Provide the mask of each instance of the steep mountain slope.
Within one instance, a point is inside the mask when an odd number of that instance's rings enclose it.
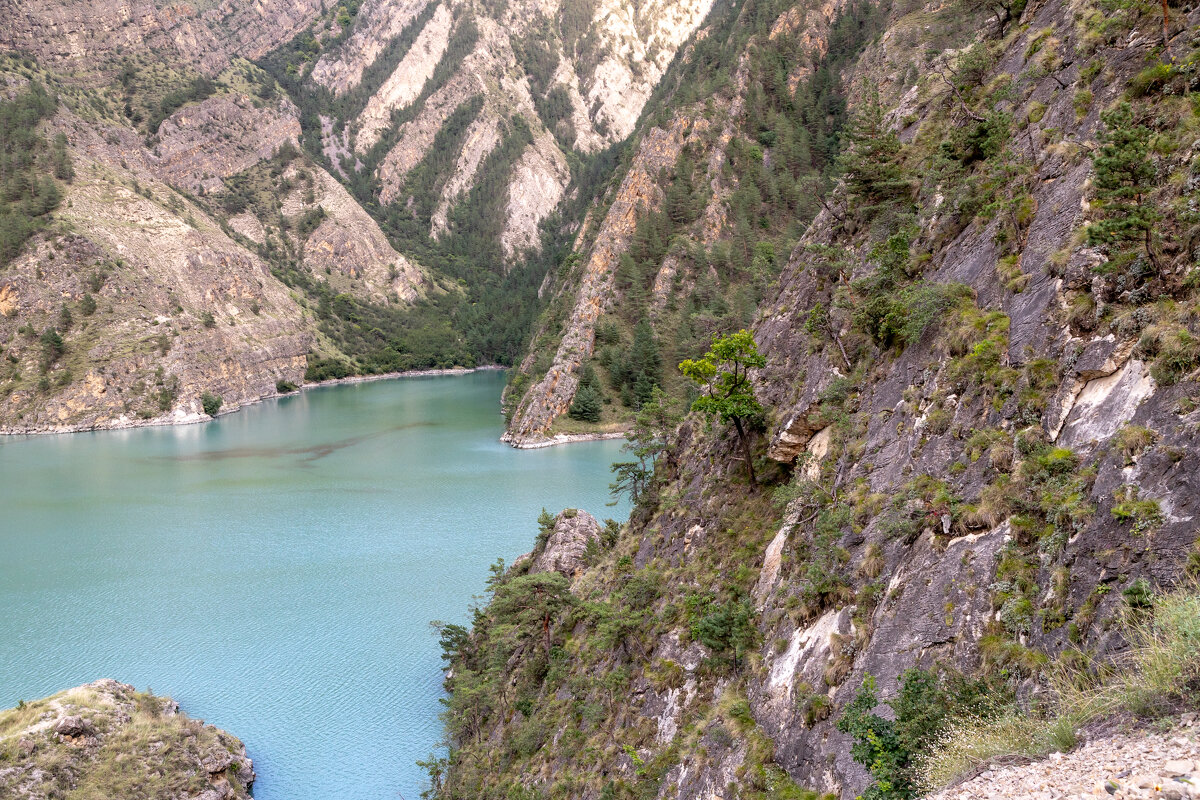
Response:
[[[581,274],[570,259],[544,290],[556,294],[535,330],[534,340],[508,391],[510,422],[506,440],[520,447],[537,446],[578,426],[565,419],[582,376],[602,375],[592,385],[607,388],[602,426],[624,426],[655,385],[679,397],[684,389],[668,366],[704,352],[713,333],[728,333],[748,324],[787,253],[817,210],[844,118],[844,89],[837,70],[876,32],[881,15],[869,4],[828,4],[809,8],[720,5],[694,46],[660,88],[656,113],[644,120],[622,183],[608,194],[574,243]],[[629,345],[650,355],[623,358],[620,352]],[[652,323],[652,342],[642,326]]]
[[[0,49],[32,56],[49,69],[89,83],[102,84],[105,71],[138,54],[150,53],[162,64],[187,64],[211,76],[223,71],[234,57],[258,58],[292,36],[319,12],[323,4],[317,0],[268,0],[247,5],[230,0],[189,3],[172,3],[144,0],[125,2],[114,0],[7,0],[0,6],[5,22],[0,28]]]
[[[357,199],[377,218],[400,250],[465,287],[464,301],[448,309],[452,323],[476,358],[511,363],[524,352],[529,328],[541,305],[536,291],[548,271],[558,265],[599,185],[609,179],[616,154],[676,52],[709,11],[709,0],[682,0],[633,6],[587,2],[491,4],[465,1],[440,3],[376,0],[342,16],[335,9],[262,63],[300,106],[306,150],[347,182]]]
[[[102,164],[107,182],[124,185],[153,203],[165,190],[172,227],[207,227],[250,273],[261,273],[276,316],[270,335],[251,326],[218,347],[230,380],[198,365],[212,335],[177,349],[171,364],[144,356],[135,365],[116,365],[144,338],[121,312],[113,321],[87,320],[89,330],[114,347],[108,355],[70,337],[59,312],[84,296],[64,273],[40,288],[23,276],[43,274],[44,249],[78,226],[90,243],[81,270],[107,259],[120,272],[124,247],[141,252],[140,279],[121,289],[162,318],[154,293],[204,298],[193,311],[169,304],[204,321],[236,315],[193,287],[177,243],[128,244],[111,220],[80,218],[67,166],[5,238],[6,348],[4,430],[71,429],[199,418],[199,395],[221,396],[228,409],[308,379],[517,359],[541,304],[535,289],[561,258],[597,186],[609,177],[618,149],[679,47],[710,10],[705,0],[631,6],[590,3],[500,5],[382,0],[338,5],[282,0],[258,4],[206,3],[195,5],[50,2],[23,4],[0,29],[10,99],[32,86],[48,86],[58,114],[23,120],[25,134],[53,144],[55,163]],[[92,366],[123,375],[120,393],[75,384]],[[124,396],[161,370],[153,382],[161,407]],[[47,361],[39,337],[49,332],[63,340]],[[178,382],[183,405],[161,392]]]
[[[3,109],[10,128],[5,178],[10,197],[28,196],[27,186],[41,186],[48,200],[35,210],[19,199],[5,231],[8,247],[0,282],[4,302],[0,325],[5,361],[0,376],[0,429],[10,432],[73,430],[204,419],[207,414],[293,389],[304,379],[311,354],[329,352],[345,357],[322,330],[318,299],[342,294],[368,304],[402,306],[426,294],[431,284],[421,270],[395,251],[373,221],[333,178],[297,153],[300,128],[295,107],[272,89],[268,78],[240,61],[186,101],[160,100],[157,122],[136,110],[151,101],[145,72],[130,66],[107,88],[75,87],[62,74],[37,68],[31,60],[10,58],[2,64],[11,88]],[[55,175],[38,178],[38,164],[22,164],[24,152],[46,152]],[[299,295],[287,287],[301,277],[314,289]]]
[[[595,535],[581,569],[558,581],[528,570],[528,561],[496,573],[491,603],[476,610],[472,631],[447,630],[450,758],[431,762],[434,796],[711,797],[914,796],[912,765],[955,703],[1045,703],[1051,667],[1109,659],[1126,647],[1118,620],[1151,607],[1153,589],[1200,572],[1195,516],[1198,396],[1193,194],[1197,115],[1190,90],[1197,15],[1171,9],[1169,56],[1164,54],[1161,6],[1047,2],[1025,8],[893,5],[880,34],[840,69],[852,98],[840,174],[759,306],[751,327],[766,364],[751,375],[763,412],[752,446],[759,480],[751,485],[733,427],[695,414],[673,421],[660,396],[649,399],[635,440],[653,470],[632,486],[638,502],[627,527]],[[582,275],[563,280],[569,324],[545,376],[518,407],[509,435],[536,439],[571,400],[598,337],[597,312],[629,304],[630,293],[595,272],[623,210],[615,201]],[[757,6],[775,22],[740,40],[749,62],[781,31],[815,12],[837,19],[837,7],[773,7]],[[636,187],[638,166],[684,135],[686,104],[643,133],[624,187]],[[782,85],[804,86],[805,71],[782,59],[774,73]],[[757,138],[762,163],[777,163],[779,139]],[[882,718],[869,716],[879,697],[893,704]],[[679,181],[659,180],[657,202]]]

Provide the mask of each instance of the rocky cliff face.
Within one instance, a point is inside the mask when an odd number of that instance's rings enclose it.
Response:
[[[223,71],[233,57],[258,58],[291,37],[314,18],[323,5],[317,0],[271,0],[248,5],[227,0],[189,4],[155,2],[151,0],[84,2],[77,0],[8,0],[0,7],[5,13],[5,23],[0,28],[0,49],[30,54],[55,71],[98,80],[97,69],[114,68],[119,61],[152,51],[164,60],[193,65],[211,75]]]
[[[774,269],[773,242],[786,228],[807,222],[814,200],[794,195],[781,203],[789,212],[772,221],[759,208],[770,191],[780,200],[779,184],[746,174],[749,139],[772,122],[763,113],[763,96],[775,77],[755,63],[740,37],[750,25],[735,11],[725,11],[701,32],[700,43],[720,40],[726,80],[716,82],[697,65],[718,55],[686,53],[660,102],[671,109],[670,122],[644,123],[645,130],[634,138],[634,153],[620,185],[595,208],[575,241],[576,256],[586,265],[582,272],[564,269],[548,278],[543,290],[555,298],[535,333],[529,353],[520,365],[507,398],[512,410],[505,440],[519,447],[537,446],[558,433],[576,391],[580,370],[588,363],[612,374],[612,363],[597,364],[596,327],[603,317],[609,324],[636,325],[638,315],[652,321],[663,347],[674,351],[675,361],[697,354],[680,330],[699,336],[727,324],[704,306],[715,292],[727,300],[737,298]],[[805,53],[793,70],[802,77],[825,57],[825,41],[844,4],[831,3],[800,10],[794,7],[774,21],[765,41],[785,54]],[[754,259],[722,249],[752,250],[757,238],[764,242],[771,261],[737,266],[713,262]],[[806,154],[785,166],[788,181],[817,181]],[[689,83],[703,79],[719,85],[720,99],[680,100],[693,94]],[[641,276],[616,279],[624,258],[637,260]],[[666,207],[668,187],[688,187]],[[725,302],[724,317],[748,313],[749,304],[731,314]],[[747,100],[757,103],[753,120],[747,115]],[[747,222],[760,226],[756,238],[745,227]],[[640,307],[642,292],[649,296],[645,308]],[[670,376],[655,378],[671,386]],[[749,323],[747,315],[734,324]]]
[[[412,203],[412,171],[432,157],[442,170],[434,185],[440,196],[431,218],[430,235],[446,234],[449,211],[477,185],[499,183],[505,220],[500,236],[506,257],[540,245],[539,224],[556,210],[571,180],[565,153],[594,151],[626,138],[674,54],[707,15],[711,4],[700,0],[658,3],[635,9],[599,4],[516,3],[497,9],[469,2],[424,4],[381,1],[365,3],[345,41],[326,50],[305,78],[308,85],[327,90],[340,101],[339,125],[349,134],[356,156],[337,159],[339,169],[356,168],[348,162],[363,158],[361,169],[374,170],[383,204]],[[495,157],[516,116],[532,129],[530,139],[511,156]],[[483,99],[462,137],[447,127],[455,111],[476,97]]]
[[[551,366],[544,376],[521,400],[503,438],[518,447],[535,446],[544,441],[553,421],[566,412],[578,386],[577,372],[582,363],[594,353],[596,321],[614,300],[613,282],[619,258],[632,240],[640,214],[661,204],[663,191],[656,180],[660,172],[673,166],[684,144],[684,122],[679,121],[668,130],[653,128],[640,146],[634,164],[624,179],[600,227],[574,296],[574,302]],[[526,372],[533,366],[530,358],[520,368]]]
[[[0,278],[8,299],[0,327],[5,353],[0,421],[6,433],[75,430],[206,419],[200,397],[206,392],[223,398],[226,410],[276,393],[276,382],[301,382],[312,335],[295,301],[259,257],[234,241],[210,218],[167,184],[109,163],[102,151],[128,152],[108,144],[67,114],[58,121],[78,137],[74,179],[67,190],[56,228],[35,239]],[[39,335],[48,329],[57,330],[63,342],[60,354],[49,353]]]
[[[121,797],[150,796],[175,799],[230,800],[248,798],[256,774],[240,740],[198,720],[189,719],[170,698],[156,697],[112,680],[101,680],[0,713],[0,789],[5,797],[35,800],[60,796],[65,791],[87,796]]]
[[[512,698],[489,693],[484,715],[449,723],[456,745],[444,796],[508,790],[589,797],[765,797],[808,790],[852,798],[872,781],[837,722],[870,675],[884,700],[896,700],[903,671],[916,666],[1003,681],[1022,699],[1046,692],[1046,662],[1068,652],[1105,660],[1125,647],[1116,621],[1156,586],[1172,585],[1200,563],[1195,525],[1197,350],[1190,275],[1194,234],[1183,209],[1192,201],[1193,113],[1173,98],[1192,78],[1158,61],[1162,22],[1147,9],[1107,23],[1096,9],[1046,1],[1031,5],[1009,26],[948,7],[892,7],[884,31],[844,68],[853,113],[843,182],[829,192],[759,305],[751,329],[767,364],[752,378],[766,417],[756,440],[759,485],[749,485],[733,429],[691,415],[674,429],[629,523],[609,554],[594,554],[570,590],[587,601],[558,614],[549,658],[513,639],[503,667],[486,667],[507,617],[502,603],[480,618],[448,686],[477,700],[475,677],[515,688]],[[539,436],[567,406],[593,344],[599,310],[629,301],[629,291],[595,279],[591,262],[563,282],[573,303],[554,359],[516,409],[509,437]],[[1138,128],[1162,233],[1121,247],[1087,233],[1115,211],[1097,202],[1097,185],[1112,179],[1096,155],[1120,131]],[[1171,22],[1171,51],[1186,50],[1200,20],[1193,15]],[[821,7],[783,9],[764,34],[797,26]],[[752,173],[725,169],[707,177],[743,187]],[[773,162],[780,140],[762,136],[756,162]],[[787,85],[805,72],[784,60],[776,75]],[[664,256],[656,284],[679,286]],[[583,253],[602,253],[602,235],[579,242]],[[640,154],[667,135],[658,128],[644,134]],[[714,125],[740,150],[743,130]],[[600,231],[621,216],[622,187]],[[1131,100],[1131,122],[1107,114]]]

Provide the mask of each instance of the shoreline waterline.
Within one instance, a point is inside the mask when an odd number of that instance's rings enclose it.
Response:
[[[214,416],[203,414],[186,414],[178,412],[150,419],[119,418],[108,424],[92,424],[66,425],[43,429],[17,429],[0,426],[0,436],[44,436],[157,427],[173,427],[199,424],[234,414],[267,401],[293,396],[307,390],[333,386],[381,381],[395,379],[463,375],[489,371],[502,371],[509,368],[499,365],[484,365],[479,367],[418,370],[414,370],[330,379],[303,383],[292,392],[276,393],[245,401]]]

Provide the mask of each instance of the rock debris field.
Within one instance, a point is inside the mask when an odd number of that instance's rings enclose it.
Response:
[[[1094,800],[1158,798],[1165,800],[1200,799],[1200,730],[1194,715],[1185,715],[1182,723],[1169,733],[1138,731],[1090,741],[1071,752],[1052,754],[1049,758],[1022,766],[1000,767],[985,771],[964,783],[930,796],[929,800],[990,800],[994,798],[1009,798],[1025,800]]]

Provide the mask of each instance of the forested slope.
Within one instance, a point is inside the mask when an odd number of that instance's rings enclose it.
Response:
[[[661,359],[663,394],[644,397],[621,486],[638,501],[628,525],[595,530],[581,563],[552,575],[535,568],[556,540],[557,521],[545,519],[534,559],[498,571],[470,630],[446,628],[449,758],[430,762],[437,797],[913,797],[931,787],[928,756],[979,745],[987,756],[1069,747],[1085,722],[1116,710],[1152,717],[1196,700],[1194,596],[1159,594],[1200,571],[1196,525],[1198,369],[1194,204],[1197,113],[1192,93],[1196,15],[1173,7],[1150,3],[1033,3],[881,7],[880,27],[837,68],[850,105],[824,190],[810,190],[812,221],[785,251],[747,322],[754,340],[718,340],[711,359],[719,378],[730,353],[748,363],[751,396],[721,419],[719,402],[688,406],[697,393],[672,374],[676,352]],[[696,126],[686,107],[669,107],[642,131],[622,189],[591,242],[581,242],[583,278],[563,280],[565,337],[540,350],[546,375],[517,407],[511,433],[536,442],[571,405],[589,366],[615,406],[620,391],[603,364],[606,329],[640,294],[615,278],[638,225],[681,194],[679,177],[659,165],[678,160]],[[726,58],[709,67],[724,87],[753,87],[751,66],[805,10],[746,3],[735,14],[742,79]],[[764,129],[733,127],[726,162],[712,196],[731,198],[785,160],[779,123]],[[690,281],[683,248],[640,265],[644,272]],[[690,82],[723,113],[745,92]],[[616,327],[631,358],[642,317]],[[833,32],[861,10],[823,6]],[[770,205],[750,205],[750,223],[771,232]],[[696,336],[696,351],[741,321]],[[774,73],[785,86],[797,62],[783,60]],[[749,469],[734,418],[743,423],[754,469]],[[1151,680],[1146,658],[1174,665]],[[684,327],[675,321],[656,338],[673,340]],[[716,237],[736,244],[736,226]],[[756,7],[775,22],[754,24]],[[643,296],[655,321],[651,285]]]

